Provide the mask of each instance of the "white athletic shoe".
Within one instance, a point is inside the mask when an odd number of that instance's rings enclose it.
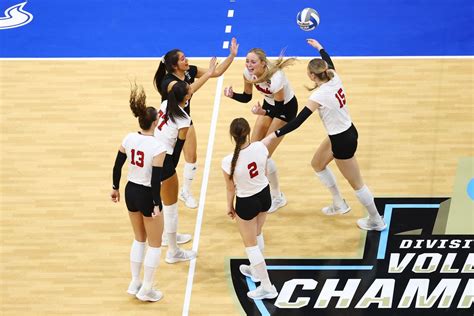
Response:
[[[183,244],[187,243],[192,240],[192,236],[189,234],[183,234],[177,233],[177,244]],[[164,233],[162,237],[162,246],[168,246],[168,237],[166,233]]]
[[[192,193],[188,192],[184,192],[183,189],[181,189],[178,196],[181,201],[183,201],[188,208],[192,208],[193,209],[198,207],[198,203],[197,202],[193,196]]]
[[[142,301],[156,302],[162,298],[163,298],[163,294],[161,291],[153,289],[145,290],[142,288],[141,288],[136,295],[136,298]]]
[[[362,218],[358,220],[357,219],[357,224],[361,229],[371,231],[371,230],[382,231],[387,227],[381,216],[379,220],[372,220],[368,217],[364,218]]]
[[[351,209],[349,205],[347,204],[345,200],[343,200],[343,204],[342,205],[338,205],[332,204],[328,206],[322,208],[321,211],[326,215],[333,215],[344,214],[350,211]]]
[[[245,276],[251,278],[252,281],[255,282],[260,282],[260,280],[256,275],[255,269],[250,265],[245,265],[243,264],[239,266],[239,268],[240,272]]]
[[[129,285],[128,290],[127,288],[127,293],[131,295],[136,295],[139,291],[140,287],[141,289],[142,284],[140,280],[134,281],[132,280]]]
[[[255,300],[262,299],[273,299],[277,297],[278,296],[278,292],[276,290],[275,286],[272,285],[271,289],[268,291],[264,289],[262,285],[260,285],[254,290],[247,292],[247,296]]]
[[[178,262],[187,261],[189,261],[195,258],[196,258],[197,254],[195,251],[191,250],[185,250],[178,248],[178,249],[173,255],[168,249],[166,256],[165,261],[170,264]]]
[[[280,197],[276,197],[272,198],[272,203],[270,209],[266,212],[268,213],[272,213],[276,211],[280,208],[285,206],[287,203],[287,201],[285,196],[282,192],[280,195]]]

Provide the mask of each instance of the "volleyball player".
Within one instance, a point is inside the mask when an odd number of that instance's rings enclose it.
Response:
[[[118,151],[113,170],[113,189],[110,195],[113,202],[120,202],[120,196],[119,187],[122,167],[128,157],[129,161],[128,172],[128,182],[125,189],[125,199],[135,238],[133,242],[130,254],[132,280],[129,285],[127,292],[144,301],[159,301],[163,296],[162,291],[152,289],[154,281],[154,274],[159,264],[161,252],[161,243],[163,228],[162,205],[160,192],[162,169],[166,151],[165,147],[158,142],[154,136],[154,130],[158,123],[156,109],[152,107],[146,107],[145,101],[146,97],[143,89],[134,85],[131,90],[130,101],[130,107],[134,115],[138,119],[141,131],[128,134],[124,139]],[[142,262],[144,266],[144,272],[143,285],[140,279],[140,273]],[[144,257],[146,243],[148,239],[148,248]]]
[[[333,197],[333,204],[322,209],[326,215],[342,214],[349,212],[350,208],[342,197],[333,174],[327,165],[334,159],[337,167],[355,191],[356,196],[363,206],[367,209],[368,217],[360,219],[356,222],[361,229],[383,231],[386,226],[376,207],[372,193],[363,181],[355,154],[357,147],[358,133],[349,115],[348,106],[342,82],[335,70],[333,62],[319,42],[313,39],[307,39],[308,44],[317,49],[323,59],[315,58],[310,61],[307,68],[307,75],[315,84],[314,91],[311,95],[305,108],[299,113],[297,117],[282,128],[269,135],[263,142],[268,144],[274,138],[283,136],[297,128],[317,109],[328,135],[317,149],[311,162],[312,166],[321,182],[328,188]]]
[[[225,157],[222,162],[222,167],[227,190],[227,214],[236,221],[251,265],[240,265],[241,273],[261,283],[256,289],[247,293],[248,297],[255,299],[274,299],[278,294],[275,287],[271,284],[263,254],[264,242],[262,231],[267,212],[271,205],[271,199],[269,183],[265,173],[269,152],[266,146],[260,141],[250,143],[250,125],[244,118],[235,118],[230,125],[230,133],[235,143],[234,153]],[[236,195],[236,200],[234,209],[234,199]]]
[[[155,131],[155,137],[166,149],[166,156],[164,163],[162,182],[162,195],[165,233],[168,241],[168,249],[165,261],[168,263],[191,260],[196,257],[196,252],[191,250],[182,250],[177,245],[178,207],[177,203],[179,186],[178,179],[175,168],[178,164],[180,155],[192,122],[190,116],[184,109],[191,98],[193,93],[203,85],[211,76],[215,71],[217,63],[215,57],[210,60],[209,69],[192,85],[180,80],[173,85],[168,93],[168,99],[162,102],[158,115],[159,121]]]
[[[154,77],[154,85],[162,97],[162,101],[167,100],[169,91],[176,82],[184,81],[191,85],[193,91],[197,90],[195,79],[201,77],[206,73],[206,69],[201,68],[193,65],[189,65],[186,57],[182,51],[178,49],[174,49],[166,53],[159,65]],[[179,193],[179,199],[183,201],[188,208],[197,208],[198,204],[191,191],[191,185],[197,171],[197,145],[196,134],[194,125],[191,125],[183,148],[185,160],[183,178],[183,185]],[[221,76],[226,71],[233,61],[238,52],[238,44],[235,38],[232,38],[229,55],[215,70],[211,75],[212,78]],[[185,111],[190,115],[190,101],[185,107]]]
[[[225,88],[224,95],[239,102],[248,103],[252,98],[253,86],[264,95],[263,108],[259,105],[253,108],[258,108],[265,114],[257,118],[251,137],[252,142],[261,140],[267,135],[282,127],[289,121],[295,117],[297,113],[298,105],[295,95],[282,69],[292,64],[295,58],[291,58],[284,60],[281,55],[277,61],[273,63],[268,60],[265,52],[259,48],[253,48],[248,53],[246,57],[246,67],[243,74],[244,82],[244,89],[243,93],[237,93],[233,91],[232,86]],[[268,213],[271,213],[286,205],[287,201],[285,196],[280,190],[276,164],[271,157],[282,139],[276,139],[269,146],[269,156],[266,173],[270,183],[272,199],[272,205]]]

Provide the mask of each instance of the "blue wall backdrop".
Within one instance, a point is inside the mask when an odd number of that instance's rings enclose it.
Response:
[[[309,56],[314,53],[304,42],[306,37],[318,38],[334,56],[421,56],[474,55],[474,0],[370,0],[292,1],[206,0],[202,1],[120,0],[109,1],[95,0],[68,1],[46,0],[29,0],[23,9],[34,15],[33,21],[21,27],[0,30],[0,57],[159,57],[171,48],[180,47],[189,57],[226,56],[228,51],[222,48],[223,42],[235,35],[241,44],[239,55],[243,56],[250,47],[263,47],[271,57],[278,55],[281,49],[286,48],[286,55],[299,56]],[[321,24],[314,32],[301,31],[296,24],[296,13],[304,7],[314,7],[321,15]],[[9,7],[23,1],[7,0],[0,3],[0,16]],[[228,35],[224,31],[226,25],[232,25],[232,31]],[[228,10],[235,10],[232,18],[227,17]]]

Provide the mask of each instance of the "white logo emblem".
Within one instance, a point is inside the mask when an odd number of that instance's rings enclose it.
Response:
[[[25,25],[29,23],[33,20],[33,15],[28,12],[23,10],[23,8],[27,2],[22,2],[24,3],[17,4],[5,10],[4,17],[0,17],[0,29],[6,29],[19,27]]]

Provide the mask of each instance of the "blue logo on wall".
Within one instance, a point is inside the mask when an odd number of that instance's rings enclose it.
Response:
[[[33,20],[33,15],[28,12],[23,10],[23,8],[28,2],[23,2],[10,7],[4,11],[4,16],[0,18],[0,30],[14,28],[23,26],[29,23]]]

